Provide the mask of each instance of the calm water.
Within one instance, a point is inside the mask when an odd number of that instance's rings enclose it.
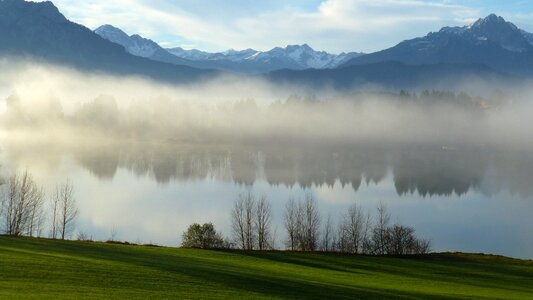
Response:
[[[0,157],[1,171],[4,176],[13,170],[28,168],[40,184],[50,192],[55,184],[68,178],[74,183],[80,211],[77,228],[97,239],[108,239],[115,230],[117,239],[135,242],[179,245],[181,234],[191,222],[213,222],[224,234],[230,234],[230,212],[234,199],[241,193],[248,191],[267,196],[272,201],[274,212],[274,227],[277,233],[277,246],[282,247],[285,234],[281,219],[285,202],[291,197],[298,198],[309,192],[316,196],[323,216],[330,214],[335,219],[351,204],[356,202],[373,212],[378,201],[386,203],[392,215],[392,219],[414,227],[420,235],[431,240],[434,251],[455,251],[486,252],[524,258],[533,258],[533,155],[518,152],[490,151],[486,149],[433,146],[408,147],[336,145],[260,145],[194,145],[119,143],[110,144],[89,142],[77,145],[63,145],[45,142],[28,144],[3,138],[0,143]]]

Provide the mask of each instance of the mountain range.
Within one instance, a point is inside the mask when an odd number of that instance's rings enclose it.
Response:
[[[456,63],[463,64],[482,64],[499,71],[517,75],[533,75],[533,35],[520,29],[513,24],[496,15],[492,14],[468,26],[458,27],[445,27],[437,32],[432,32],[423,37],[404,41],[393,47],[380,51],[352,59],[345,63],[341,67],[387,61],[396,61],[414,65],[429,64]]]
[[[81,69],[121,74],[145,76],[154,79],[181,83],[196,81],[227,73],[262,73],[257,75],[272,81],[294,83],[318,87],[327,85],[346,88],[368,84],[376,84],[387,87],[409,87],[460,80],[460,76],[474,77],[486,80],[498,80],[502,78],[521,78],[533,76],[533,34],[524,31],[494,14],[483,18],[468,26],[458,27],[446,27],[422,37],[404,41],[388,49],[363,55],[355,52],[337,55],[316,51],[307,45],[279,47],[263,52],[250,49],[239,51],[233,50],[217,53],[209,53],[197,50],[186,50],[179,48],[165,49],[154,42],[138,35],[128,35],[118,28],[105,25],[93,31],[64,17],[52,2],[27,2],[23,0],[0,0],[0,56],[22,57],[53,62]]]
[[[352,52],[335,55],[322,51],[316,51],[306,44],[300,45],[290,45],[284,48],[277,47],[265,52],[252,49],[238,51],[233,49],[222,52],[210,53],[194,49],[190,50],[185,50],[179,47],[175,48],[165,49],[153,41],[142,37],[136,34],[129,36],[122,30],[111,25],[103,25],[96,29],[95,33],[108,40],[124,47],[130,54],[158,61],[200,68],[215,69],[245,73],[264,73],[281,69],[289,69],[300,70],[313,68],[318,69],[334,68],[353,58],[363,55],[363,53]]]
[[[33,60],[49,62],[93,71],[106,72],[122,75],[136,75],[149,77],[158,80],[163,80],[175,82],[189,82],[216,76],[218,72],[211,70],[204,70],[193,68],[188,66],[163,63],[132,55],[126,52],[123,46],[111,42],[102,38],[86,27],[67,20],[51,2],[28,2],[21,0],[1,0],[0,5],[0,56],[7,57],[29,58]]]

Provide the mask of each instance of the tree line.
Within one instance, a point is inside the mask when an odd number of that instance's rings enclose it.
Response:
[[[283,223],[286,235],[284,242],[285,248],[292,251],[319,251],[374,255],[411,255],[428,253],[431,249],[430,241],[417,237],[414,228],[398,223],[391,223],[391,216],[383,202],[378,204],[374,215],[369,212],[365,212],[361,206],[355,203],[350,206],[347,210],[335,218],[330,215],[324,217],[318,208],[316,198],[308,192],[302,200],[289,199],[286,204],[283,216]],[[247,250],[270,250],[275,249],[276,234],[272,229],[272,205],[265,196],[258,197],[250,193],[240,194],[236,200],[231,211],[232,236],[226,239],[216,231],[212,223],[200,224],[192,224],[183,235],[182,247],[201,248],[229,248]]]
[[[308,192],[303,199],[297,200],[292,198],[287,201],[283,215],[283,225],[286,235],[284,242],[285,249],[296,251],[321,251],[376,255],[407,255],[428,253],[430,249],[430,242],[416,236],[414,228],[397,223],[391,224],[391,216],[384,204],[380,203],[377,207],[375,215],[365,211],[355,202],[343,213],[335,217],[329,215],[325,216],[319,211],[316,198]],[[50,195],[46,195],[43,188],[38,185],[28,171],[14,173],[1,185],[0,202],[0,225],[4,234],[12,236],[44,236],[46,228],[50,228],[48,237],[66,239],[73,233],[75,220],[79,213],[74,196],[74,187],[70,181],[58,184]],[[276,249],[277,234],[272,225],[273,215],[271,202],[264,196],[259,197],[249,192],[238,196],[231,210],[231,236],[227,238],[217,231],[212,223],[201,224],[192,224],[183,235],[182,247],[203,248],[227,248],[247,250],[269,250]]]
[[[74,188],[70,181],[57,185],[52,194],[47,197],[43,188],[36,183],[32,175],[27,171],[20,173],[14,173],[2,184],[0,196],[0,228],[2,228],[4,234],[11,236],[43,236],[46,228],[49,227],[49,237],[54,238],[66,239],[73,233],[75,220],[78,215],[77,205],[74,196]]]

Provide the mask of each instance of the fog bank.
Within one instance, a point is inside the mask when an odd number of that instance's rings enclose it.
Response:
[[[142,141],[203,142],[246,142],[250,141],[267,143],[283,141],[304,142],[434,144],[454,149],[466,146],[529,149],[533,145],[529,138],[533,132],[528,123],[529,117],[533,112],[533,102],[528,100],[532,92],[526,88],[513,91],[495,92],[488,96],[478,97],[456,92],[435,91],[395,92],[376,89],[348,93],[327,89],[318,93],[298,87],[277,85],[252,77],[225,77],[192,85],[175,86],[137,77],[117,77],[104,74],[82,73],[75,70],[48,65],[0,60],[0,96],[2,100],[1,121],[5,134],[15,138],[26,138],[50,137],[67,142],[77,139],[132,139]]]

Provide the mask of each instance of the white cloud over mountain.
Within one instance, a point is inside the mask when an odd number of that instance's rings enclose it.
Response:
[[[344,51],[359,51],[370,52],[391,46],[404,39],[422,35],[446,25],[466,25],[486,13],[475,8],[475,1],[399,0],[340,0],[308,1],[302,0],[286,1],[202,0],[192,1],[180,0],[174,1],[152,0],[90,0],[81,2],[72,0],[55,0],[54,2],[70,19],[93,29],[103,24],[112,23],[130,33],[137,33],[150,38],[166,47],[180,46],[215,51],[231,48],[241,49],[250,48],[265,50],[278,46],[308,43],[314,48],[336,53]]]

